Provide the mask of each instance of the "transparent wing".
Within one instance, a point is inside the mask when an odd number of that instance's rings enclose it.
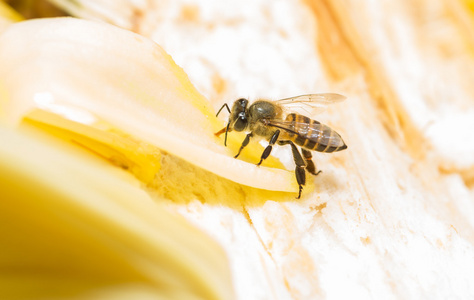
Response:
[[[272,120],[267,123],[268,127],[269,126],[275,127],[290,133],[291,134],[296,134],[305,138],[313,141],[317,141],[323,144],[335,147],[339,147],[344,145],[342,138],[336,131],[332,130],[329,126],[316,122],[311,123],[301,122],[277,120]]]
[[[293,112],[298,114],[307,115],[314,115],[322,112],[326,109],[328,105],[335,103],[340,102],[346,99],[346,97],[339,94],[333,93],[321,93],[319,94],[309,94],[286,98],[274,101],[282,107],[283,107],[286,113],[290,113]]]

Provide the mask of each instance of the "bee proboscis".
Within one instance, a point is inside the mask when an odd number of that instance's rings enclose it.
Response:
[[[347,147],[340,135],[334,130],[318,121],[308,118],[305,114],[311,115],[325,110],[327,105],[343,101],[346,97],[333,93],[323,93],[319,94],[310,94],[287,98],[275,101],[265,100],[258,100],[249,105],[249,100],[242,98],[235,101],[231,110],[226,103],[218,111],[217,116],[225,106],[230,114],[227,125],[214,135],[219,136],[225,132],[225,146],[227,139],[227,133],[233,131],[248,132],[235,158],[239,156],[241,152],[248,144],[251,138],[256,136],[264,138],[270,142],[262,154],[258,166],[269,156],[275,143],[279,145],[290,145],[296,166],[295,171],[296,179],[299,186],[298,199],[301,197],[301,193],[306,181],[305,169],[313,175],[317,175],[322,171],[317,171],[313,161],[311,151],[330,153],[343,150]],[[300,146],[301,153],[295,145]]]

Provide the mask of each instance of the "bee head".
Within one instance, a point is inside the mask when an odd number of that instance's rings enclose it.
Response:
[[[235,101],[232,107],[229,123],[233,130],[240,132],[245,130],[247,127],[248,123],[247,114],[247,110],[248,100],[243,98],[242,98]]]

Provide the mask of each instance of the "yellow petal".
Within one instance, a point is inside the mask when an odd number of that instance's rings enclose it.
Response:
[[[2,1],[0,1],[0,19],[7,20],[11,22],[17,22],[23,20],[23,17],[13,9],[5,3]]]
[[[96,123],[92,126],[87,126],[61,117],[55,114],[42,110],[37,109],[27,115],[22,125],[29,125],[74,144],[87,149],[105,159],[113,164],[129,171],[144,183],[149,184],[153,182],[156,174],[160,168],[160,163],[161,153],[157,148],[145,143],[136,140],[132,137],[110,127],[110,125],[103,123],[100,124]]]
[[[5,3],[2,1],[0,1],[0,33],[5,29],[11,24],[22,20],[22,17],[14,10]]]
[[[240,144],[234,140],[229,142],[234,146],[226,149],[222,144],[222,139],[218,139],[212,134],[223,127],[223,122],[217,119],[207,101],[196,90],[189,81],[186,75],[160,47],[146,38],[109,25],[69,18],[60,18],[22,22],[11,26],[0,37],[0,94],[4,100],[0,104],[0,118],[10,125],[18,124],[22,118],[35,109],[46,110],[93,128],[97,122],[106,122],[137,139],[155,146],[206,170],[244,185],[271,190],[296,192],[297,188],[293,172],[280,169],[255,166],[256,158],[252,164],[231,158]],[[259,156],[261,152],[256,153],[250,148],[246,152]],[[82,118],[84,110],[93,118]]]
[[[111,299],[118,291],[137,299],[232,299],[232,289],[225,254],[214,241],[179,217],[171,215],[150,199],[146,193],[123,180],[120,169],[108,167],[99,160],[48,139],[38,140],[26,137],[0,127],[0,188],[2,196],[0,209],[0,299],[46,299],[79,296],[86,299],[107,297]]]

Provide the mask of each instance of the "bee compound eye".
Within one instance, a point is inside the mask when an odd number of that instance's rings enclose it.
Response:
[[[246,108],[248,104],[248,100],[244,98],[241,98],[237,100],[237,101],[241,107],[245,109]]]
[[[237,118],[234,124],[233,129],[236,131],[242,131],[246,129],[248,123],[246,118],[244,113],[244,115],[239,115],[239,118]]]

